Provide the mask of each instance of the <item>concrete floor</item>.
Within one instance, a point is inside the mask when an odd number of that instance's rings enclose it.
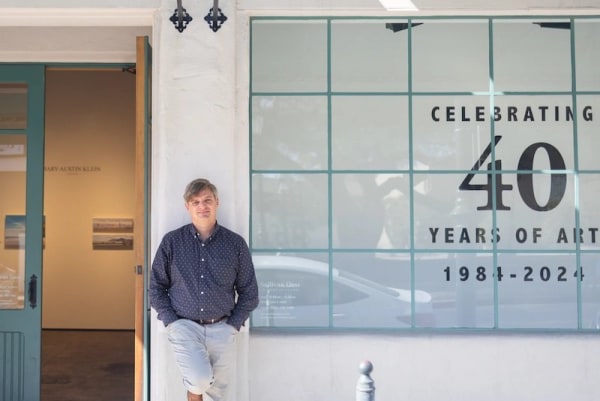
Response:
[[[41,401],[96,401],[100,400],[115,401],[132,401],[134,397],[134,331],[74,330],[42,330],[42,358]]]

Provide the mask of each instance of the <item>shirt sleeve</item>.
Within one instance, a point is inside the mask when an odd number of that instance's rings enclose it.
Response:
[[[237,300],[231,316],[228,318],[228,323],[233,326],[239,331],[241,327],[248,318],[250,314],[259,304],[259,298],[258,287],[254,267],[249,249],[245,241],[241,238],[241,243],[239,251],[239,269],[235,283],[237,295]]]
[[[153,308],[158,312],[158,319],[162,321],[165,326],[178,319],[177,315],[172,307],[169,294],[170,282],[170,264],[172,252],[167,238],[163,238],[155,256],[152,266],[149,291],[150,303]]]

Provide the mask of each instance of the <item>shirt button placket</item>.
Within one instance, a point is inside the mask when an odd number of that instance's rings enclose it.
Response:
[[[200,257],[201,265],[201,271],[205,271],[207,267],[206,266],[206,257],[205,259],[206,250],[205,243],[201,241],[201,259]],[[205,293],[203,289],[205,287],[204,280],[204,274],[200,274],[200,287],[201,289],[199,293],[200,297],[201,297],[201,302],[204,303],[202,299],[203,297],[204,299],[204,293]],[[205,308],[201,308],[199,312],[204,312]]]

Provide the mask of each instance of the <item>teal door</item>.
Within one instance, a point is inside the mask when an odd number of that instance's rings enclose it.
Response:
[[[40,401],[41,351],[41,300],[43,236],[44,228],[43,210],[44,120],[44,65],[0,65],[0,401]]]

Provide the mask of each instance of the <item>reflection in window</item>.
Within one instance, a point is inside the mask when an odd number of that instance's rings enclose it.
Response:
[[[408,154],[406,145],[408,138],[408,107],[407,98],[403,96],[337,96],[332,98],[332,145],[331,154],[333,168],[339,170],[343,169],[352,170],[378,170],[406,168],[408,163]]]
[[[252,126],[253,168],[260,170],[316,170],[325,169],[327,165],[327,99],[322,96],[304,96],[300,97],[278,96],[261,96],[253,98],[252,109]]]
[[[493,24],[494,46],[493,50],[494,66],[494,87],[496,91],[571,91],[571,66],[570,47],[571,33],[569,20],[556,21],[512,20],[495,20]]]
[[[446,92],[450,91],[471,92],[487,91],[489,87],[488,36],[488,24],[486,20],[452,21],[420,20],[413,28],[412,54],[413,72],[412,78],[413,90],[420,92]]]
[[[8,134],[0,134],[0,189],[0,224],[2,236],[0,240],[0,309],[24,309],[25,255],[25,217],[24,212],[25,208],[26,182],[26,134]]]
[[[331,81],[332,90],[336,92],[405,92],[408,88],[408,66],[405,60],[408,53],[408,37],[406,29],[394,29],[407,23],[396,22],[388,23],[382,20],[372,21],[350,21],[340,20],[332,22],[331,31]]]
[[[328,264],[302,257],[263,254],[253,256],[256,273],[259,284],[260,302],[258,308],[252,313],[252,322],[255,327],[270,326],[302,327],[323,326],[329,326],[329,305],[330,301],[329,278]]]
[[[25,129],[27,125],[27,84],[0,83],[0,129]],[[2,154],[0,150],[0,155]]]
[[[600,62],[600,49],[596,44],[597,38],[600,37],[600,21],[596,19],[581,19],[575,21],[574,28],[576,33],[575,40],[575,48],[577,87],[578,91],[600,91],[600,74],[598,74],[597,69]]]
[[[286,22],[272,21],[254,21],[252,29],[252,90],[258,92],[324,92],[327,88],[327,70],[326,66],[327,52],[327,24],[323,21],[315,20],[299,21]]]
[[[600,227],[597,204],[600,182],[599,146],[600,79],[598,79],[600,20],[584,18],[342,18],[330,17],[281,20],[252,18],[251,147],[252,204],[250,245],[253,253],[294,254],[304,270],[277,282],[303,283],[296,289],[262,288],[269,295],[253,318],[253,325],[274,327],[538,329],[600,330],[600,262]]]
[[[253,178],[253,232],[254,246],[262,248],[327,248],[328,240],[327,221],[327,185],[325,176],[318,174],[309,175],[293,174],[256,174]]]

